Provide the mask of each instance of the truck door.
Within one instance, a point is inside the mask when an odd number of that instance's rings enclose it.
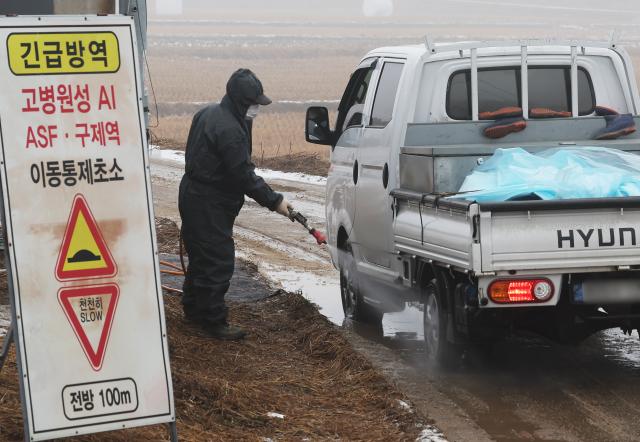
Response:
[[[337,135],[337,143],[332,147],[331,160],[331,170],[328,177],[327,184],[326,212],[327,228],[330,235],[335,238],[340,225],[344,225],[350,235],[355,215],[355,170],[357,169],[356,152],[362,136],[363,126],[363,112],[371,78],[378,58],[368,58],[361,63],[352,75],[339,105],[335,131]]]
[[[393,247],[392,226],[393,217],[389,181],[397,163],[390,158],[394,126],[391,122],[393,117],[397,93],[405,62],[398,59],[386,59],[379,68],[380,72],[375,90],[371,89],[371,93],[375,92],[370,114],[366,116],[363,132],[356,158],[359,168],[356,189],[356,219],[354,227],[359,245],[360,256],[369,263],[390,268]]]

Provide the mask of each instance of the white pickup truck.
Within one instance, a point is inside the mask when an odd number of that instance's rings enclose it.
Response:
[[[380,323],[383,313],[402,309],[407,301],[423,301],[426,350],[433,362],[448,362],[463,343],[495,341],[516,328],[526,328],[564,342],[579,342],[596,331],[620,326],[627,333],[640,328],[640,197],[482,203],[447,199],[448,194],[457,192],[467,174],[498,148],[521,147],[532,153],[557,146],[602,146],[633,152],[640,152],[640,138],[635,134],[608,141],[592,141],[593,134],[605,126],[605,119],[594,114],[595,105],[604,105],[637,118],[640,102],[632,64],[626,51],[613,43],[529,41],[435,44],[428,42],[424,45],[379,48],[366,55],[351,76],[339,106],[336,126],[331,129],[327,108],[309,107],[306,122],[307,142],[331,145],[331,165],[327,182],[326,215],[329,243],[334,265],[340,270],[341,294],[345,315],[356,320]],[[512,106],[521,107],[528,126],[524,131],[496,140],[483,136],[483,129],[493,122],[479,119],[480,113]],[[543,108],[570,113],[566,118],[529,119],[529,110]]]

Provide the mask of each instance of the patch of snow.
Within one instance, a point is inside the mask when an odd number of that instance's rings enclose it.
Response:
[[[416,442],[448,442],[440,430],[433,426],[429,425],[422,430],[420,434],[416,440]]]
[[[406,402],[402,400],[397,400],[399,406],[403,409],[408,411],[412,411],[412,409],[411,405]]]
[[[10,305],[0,305],[0,337],[5,336],[11,323],[11,309]]]
[[[286,415],[278,413],[274,412],[268,412],[267,415],[268,417],[280,419],[284,419]]]
[[[185,159],[185,154],[183,151],[166,149],[162,149],[155,145],[150,145],[150,150],[149,155],[151,159],[162,162],[169,163],[176,166],[184,167]]]
[[[256,168],[256,174],[267,180],[279,180],[304,183],[324,186],[326,183],[326,177],[311,175],[295,172],[285,172],[268,169],[260,169]],[[149,155],[152,160],[171,164],[184,169],[185,159],[185,153],[179,150],[161,149],[155,145],[150,145],[150,151]]]
[[[326,186],[326,178],[321,176],[309,175],[303,173],[293,172],[284,172],[267,169],[262,169],[256,168],[256,174],[262,177],[266,180],[281,180],[311,184]]]

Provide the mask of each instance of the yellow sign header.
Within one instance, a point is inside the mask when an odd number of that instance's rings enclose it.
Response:
[[[14,75],[31,75],[109,73],[118,72],[120,65],[120,58],[118,40],[115,34],[111,32],[54,32],[52,33],[14,33],[9,35],[7,39],[7,46],[10,68]]]

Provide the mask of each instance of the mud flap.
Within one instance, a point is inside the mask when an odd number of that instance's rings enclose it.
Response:
[[[442,296],[442,304],[445,309],[447,317],[447,324],[446,333],[447,341],[451,343],[456,344],[460,342],[458,335],[455,328],[455,303],[453,285],[453,281],[450,275],[445,271],[434,266],[433,270],[439,287],[439,292]]]

